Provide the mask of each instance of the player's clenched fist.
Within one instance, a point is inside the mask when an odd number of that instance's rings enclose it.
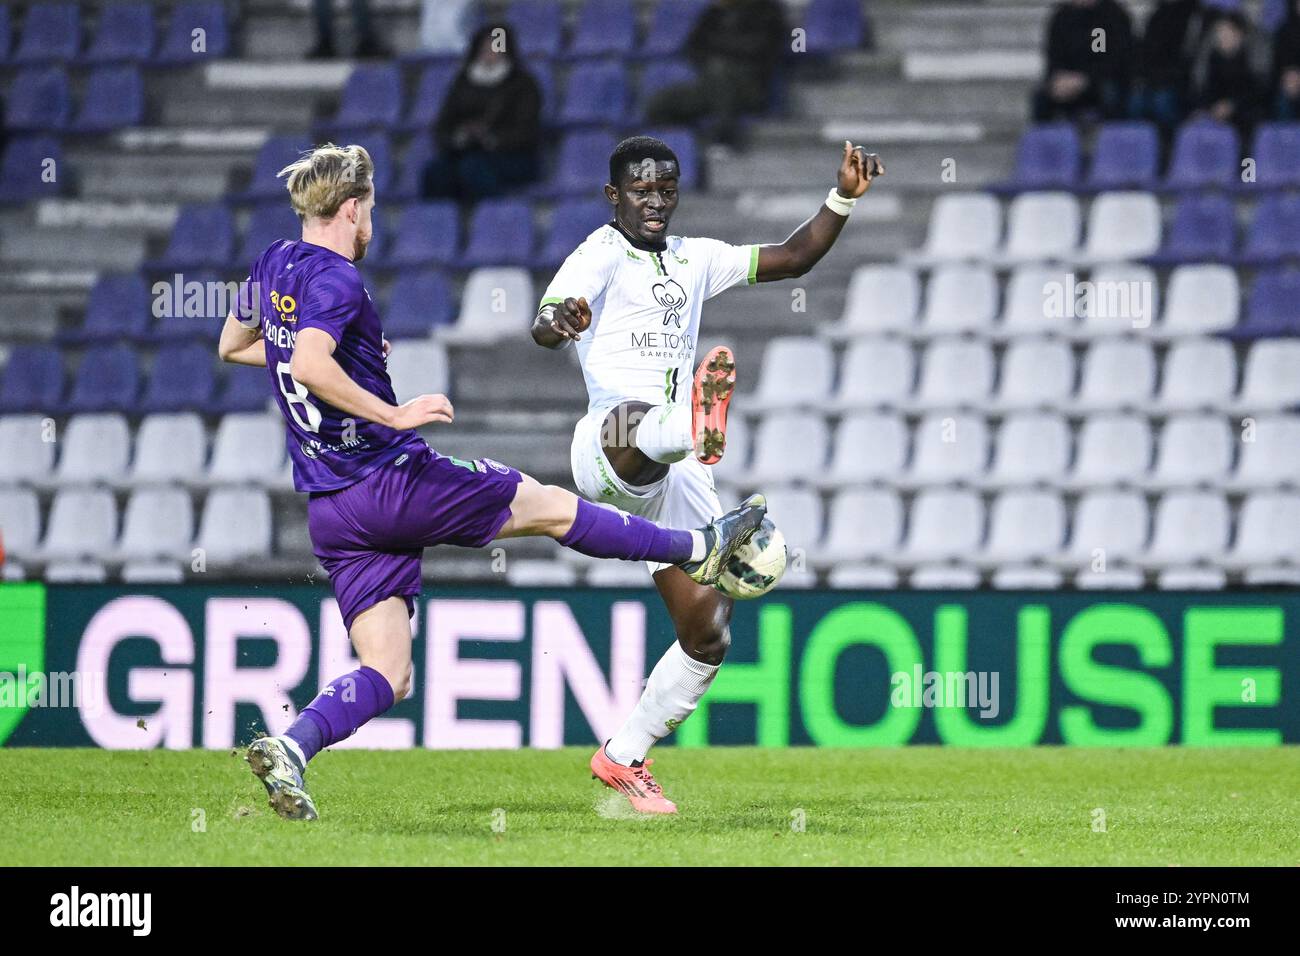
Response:
[[[551,329],[564,338],[576,341],[582,332],[591,325],[591,310],[585,297],[574,298],[570,297],[559,303],[555,303],[549,319]]]
[[[885,171],[883,163],[877,154],[866,152],[863,147],[852,145],[847,139],[844,144],[841,164],[838,173],[838,192],[846,198],[858,198],[865,194],[875,176],[883,175]]]
[[[410,400],[399,407],[389,423],[390,427],[398,430],[417,428],[428,423],[452,423],[454,415],[453,406],[446,396],[441,394],[425,394]]]

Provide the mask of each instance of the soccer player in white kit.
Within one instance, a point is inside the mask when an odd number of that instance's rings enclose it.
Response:
[[[531,331],[537,344],[554,349],[576,343],[589,395],[588,413],[575,427],[571,455],[575,484],[582,497],[675,527],[695,527],[723,514],[710,467],[724,452],[727,407],[735,385],[735,359],[726,347],[712,349],[693,374],[702,302],[734,286],[803,276],[832,247],[856,201],[884,169],[879,157],[845,141],[836,183],[822,207],[780,244],[734,246],[714,239],[670,236],[667,228],[678,203],[679,160],[660,140],[640,135],[623,140],[611,155],[605,192],[614,219],[590,234],[564,262],[546,290]],[[649,565],[678,637],[653,670],[640,700],[622,728],[590,760],[593,775],[625,794],[636,810],[649,813],[677,812],[649,771],[647,752],[694,711],[722,662],[728,646],[732,599],[711,587],[698,584],[673,565]]]

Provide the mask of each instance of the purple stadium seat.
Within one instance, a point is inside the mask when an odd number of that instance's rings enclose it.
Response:
[[[188,410],[201,410],[211,402],[216,386],[215,359],[209,347],[195,343],[166,345],[159,349],[154,359],[152,373],[138,410],[146,413]]]
[[[384,261],[385,266],[396,268],[407,268],[454,263],[459,247],[459,215],[455,203],[450,201],[416,202],[406,207],[400,217]]]
[[[153,51],[156,33],[152,8],[148,4],[132,3],[128,4],[108,4],[101,7],[99,25],[94,39],[83,57],[83,61],[94,64],[102,64],[127,62],[138,63],[148,60]]]
[[[834,54],[857,49],[864,45],[868,33],[860,0],[812,0],[805,12],[804,23],[808,53],[819,56]]]
[[[208,268],[224,268],[229,266],[234,249],[234,223],[230,211],[222,204],[188,205],[182,208],[175,223],[164,255],[147,266],[152,270],[178,271]]]
[[[592,125],[614,126],[624,120],[628,104],[628,88],[623,64],[614,60],[578,63],[570,70],[558,122],[563,126]]]
[[[475,209],[471,220],[466,248],[459,265],[467,268],[502,265],[531,265],[535,240],[531,206],[525,201],[500,199],[481,202]]]
[[[1175,208],[1172,224],[1166,234],[1164,244],[1159,252],[1148,260],[1159,265],[1174,265],[1182,263],[1223,261],[1231,258],[1235,244],[1235,207],[1231,200],[1220,194],[1212,193],[1201,195],[1191,195],[1180,200]]]
[[[154,64],[162,66],[181,66],[224,57],[229,53],[230,45],[229,27],[224,6],[222,2],[192,2],[179,4],[173,11],[166,34],[153,60]]]
[[[1153,123],[1140,121],[1105,123],[1100,129],[1087,179],[1087,186],[1092,189],[1109,190],[1138,188],[1145,189],[1155,186],[1158,174],[1159,146],[1158,133]]]
[[[624,56],[631,54],[635,45],[635,30],[636,18],[631,0],[586,0],[579,11],[574,32],[566,54],[572,57]]]
[[[1244,265],[1275,265],[1284,261],[1300,258],[1300,196],[1292,195],[1279,196],[1269,195],[1259,203],[1247,233],[1246,241],[1237,261]]]
[[[13,63],[27,64],[70,61],[76,57],[80,46],[80,19],[77,5],[73,3],[61,3],[41,4],[28,5],[19,45],[13,57]]]
[[[1259,273],[1247,298],[1245,316],[1239,324],[1227,333],[1230,338],[1245,339],[1282,336],[1300,336],[1300,270],[1276,270]]]
[[[134,349],[128,345],[119,343],[85,354],[77,372],[71,393],[64,406],[64,411],[69,413],[110,411],[129,412],[135,409],[140,383],[139,363]]]
[[[67,74],[59,68],[25,70],[17,75],[10,87],[5,109],[5,126],[12,131],[27,131],[45,133],[66,129],[71,113],[71,94]]]
[[[536,61],[528,64],[527,68],[537,83],[540,90],[542,103],[541,117],[543,125],[552,125],[559,110],[557,87],[554,70],[551,64],[545,61]]]
[[[612,218],[608,203],[598,199],[572,199],[559,204],[555,207],[548,234],[537,262],[546,269],[554,269],[592,232]]]
[[[47,345],[18,345],[11,350],[0,381],[0,412],[41,412],[52,413],[58,410],[63,391],[64,373],[62,356],[57,348]]]
[[[444,101],[459,68],[459,63],[441,61],[429,64],[423,68],[414,94],[405,117],[399,124],[399,129],[405,131],[430,133],[436,123]]]
[[[455,306],[450,285],[445,275],[437,270],[403,272],[394,283],[384,315],[383,330],[388,339],[427,337],[435,327],[452,324],[455,319]]]
[[[707,0],[660,0],[654,10],[650,27],[637,54],[646,57],[669,57],[681,55],[684,51],[691,32],[703,11],[709,6]]]
[[[333,118],[320,125],[320,132],[343,138],[355,132],[396,127],[401,118],[401,98],[402,86],[400,68],[394,64],[367,64],[358,66],[349,75],[343,90],[338,110]]]
[[[648,63],[642,72],[639,89],[638,115],[644,117],[649,103],[652,97],[666,88],[693,82],[697,79],[697,73],[693,66],[684,60],[676,59],[668,59]]]
[[[1267,123],[1261,125],[1255,134],[1252,155],[1256,161],[1256,187],[1279,188],[1300,188],[1300,123]]]
[[[181,274],[181,284],[178,291],[175,276],[169,275],[159,280],[168,284],[161,297],[169,308],[154,309],[151,299],[151,314],[156,311],[161,313],[147,334],[149,343],[180,342],[197,340],[216,343],[228,311],[237,304],[222,277],[213,271],[194,271]],[[201,300],[195,297],[194,290],[201,290],[203,296]],[[221,296],[215,294],[220,289]]]
[[[287,200],[285,179],[277,177],[279,171],[297,159],[302,151],[310,147],[303,137],[291,135],[270,136],[258,150],[251,179],[247,188],[233,196],[234,200],[244,202],[276,199]]]
[[[61,174],[62,162],[62,151],[58,140],[49,136],[14,137],[8,144],[0,161],[0,203],[21,203],[56,196],[60,193],[66,177]],[[51,170],[54,177],[52,181],[47,181],[46,170]],[[53,166],[46,166],[47,160],[53,160]]]
[[[1164,188],[1172,190],[1197,189],[1215,186],[1229,188],[1239,183],[1241,173],[1240,160],[1241,152],[1238,134],[1229,125],[1207,120],[1198,120],[1183,123],[1176,137]]]
[[[566,134],[561,142],[552,179],[537,186],[536,190],[539,195],[595,194],[608,178],[608,159],[619,139],[613,133],[604,129],[572,131]]]
[[[252,264],[273,242],[283,239],[297,240],[301,237],[302,226],[300,220],[287,201],[283,200],[269,203],[254,208],[236,261],[240,269],[251,268]]]
[[[77,344],[114,342],[130,338],[137,341],[147,340],[151,317],[151,300],[148,287],[143,277],[137,274],[105,274],[97,280],[88,297],[86,314],[80,328],[67,331],[60,335],[60,341]]]
[[[272,387],[267,369],[248,366],[226,365],[223,370],[223,378],[215,396],[209,401],[206,411],[213,414],[222,414],[234,412],[257,412],[265,409],[272,397],[271,391]]]
[[[679,187],[689,190],[699,184],[699,174],[701,167],[695,134],[689,129],[682,127],[646,129],[643,134],[663,140],[678,156],[681,172]]]
[[[415,200],[421,197],[424,171],[437,154],[437,150],[431,135],[416,135],[408,146],[399,172],[387,193],[388,198],[403,201]]]
[[[0,6],[0,63],[4,63],[8,60],[11,46],[11,21],[8,6]]]
[[[389,190],[395,178],[395,166],[391,142],[387,134],[377,133],[368,136],[363,144],[369,153],[374,167],[373,180],[375,190],[382,202],[383,197],[390,195]]]
[[[1018,145],[1014,172],[1010,181],[994,188],[998,191],[1015,191],[1072,188],[1079,182],[1081,170],[1081,146],[1077,130],[1068,122],[1031,125],[1023,133]]]
[[[564,19],[562,8],[558,0],[517,0],[507,8],[505,21],[511,28],[520,53],[527,58],[552,58],[559,55],[561,44]]]
[[[80,109],[69,127],[72,132],[99,133],[143,124],[145,115],[145,86],[139,67],[132,65],[97,67],[90,75],[86,87],[86,93]]]

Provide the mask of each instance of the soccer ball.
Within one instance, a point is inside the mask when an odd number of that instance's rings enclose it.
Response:
[[[770,519],[765,517],[757,531],[731,557],[715,585],[716,589],[737,600],[756,598],[772,590],[781,579],[787,565],[787,549],[783,534]]]

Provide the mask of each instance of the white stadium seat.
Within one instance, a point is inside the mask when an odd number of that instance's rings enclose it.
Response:
[[[1206,335],[1231,329],[1237,323],[1240,310],[1240,289],[1236,271],[1229,266],[1221,264],[1193,264],[1176,267],[1170,275],[1166,291],[1163,318],[1154,330],[1157,335],[1166,337]]]
[[[1265,339],[1253,344],[1244,365],[1240,395],[1234,404],[1237,410],[1249,414],[1283,409],[1300,405],[1300,339]]]
[[[1145,497],[1140,492],[1124,490],[1089,491],[1081,496],[1075,507],[1070,538],[1059,557],[1058,564],[1091,574],[1094,563],[1100,559],[1105,568],[1098,573],[1105,576],[1144,553],[1149,536],[1150,514]]]
[[[24,558],[36,552],[40,533],[40,514],[39,503],[35,492],[27,488],[0,487],[0,540],[3,544],[6,555],[12,558]]]
[[[845,416],[836,429],[833,449],[829,466],[825,470],[813,473],[813,483],[823,487],[850,487],[874,481],[891,481],[905,470],[909,441],[909,432],[902,418],[891,413],[859,412]]]
[[[1056,261],[1070,261],[1078,250],[1081,220],[1078,200],[1071,194],[1063,192],[1030,192],[1018,195],[1011,201],[1007,216],[1007,236],[1000,258],[1009,263]]]
[[[1293,567],[1300,566],[1300,494],[1269,492],[1249,495],[1243,503],[1238,517],[1236,538],[1232,549],[1225,563],[1231,567],[1264,566],[1283,563]]]
[[[1000,565],[1044,559],[1057,555],[1065,541],[1066,511],[1060,496],[1054,492],[1038,490],[1009,490],[998,495],[991,508],[987,543],[979,557],[980,563],[996,569]]]
[[[830,505],[825,542],[810,558],[818,566],[833,567],[843,563],[860,562],[870,558],[886,558],[896,550],[901,542],[904,523],[904,509],[897,493],[885,490],[872,490],[856,488],[842,491],[834,497]]]
[[[426,342],[406,340],[393,350],[388,361],[388,370],[397,402],[401,404],[423,394],[446,394],[449,390],[449,363],[446,348],[439,342]]]
[[[809,336],[791,336],[773,337],[765,347],[756,391],[745,400],[746,409],[760,410],[805,407],[821,409],[833,390],[835,361],[831,348],[826,341]]]
[[[933,341],[922,352],[920,379],[913,405],[920,408],[951,408],[982,405],[992,392],[995,372],[995,363],[991,346],[985,341],[965,339],[942,339]]]
[[[924,309],[915,335],[928,336],[990,332],[999,309],[999,294],[997,280],[991,267],[971,264],[952,264],[938,267],[932,272],[926,285]]]
[[[989,438],[987,426],[983,418],[968,414],[930,413],[916,427],[913,442],[912,468],[904,480],[910,484],[944,484],[962,481],[978,481],[987,467]]]
[[[125,475],[130,458],[130,430],[124,416],[114,413],[74,415],[66,424],[60,441],[61,453],[55,477],[60,484],[86,484],[117,481]]]
[[[1185,411],[1205,409],[1222,409],[1229,404],[1237,386],[1237,366],[1235,354],[1230,343],[1221,339],[1190,338],[1172,343],[1165,356],[1160,393],[1153,404],[1155,408],[1165,411]]]
[[[190,412],[147,415],[137,430],[135,454],[129,478],[132,483],[139,484],[181,481],[191,481],[202,473],[206,451],[206,438],[203,423],[197,414]]]
[[[935,202],[931,210],[926,240],[923,249],[914,257],[920,261],[954,261],[986,258],[999,247],[1002,231],[1002,207],[998,199],[990,194],[978,193],[953,193],[941,195]]]
[[[1159,304],[1159,287],[1153,270],[1145,266],[1126,263],[1113,263],[1099,266],[1091,271],[1087,279],[1089,292],[1075,305],[1080,320],[1070,333],[1077,338],[1091,338],[1131,333],[1145,336],[1156,320]]]
[[[824,517],[823,503],[819,495],[810,489],[802,488],[778,487],[767,493],[768,513],[773,521],[781,530],[790,553],[790,564],[807,564],[819,551],[823,533]],[[797,585],[811,583],[792,578],[792,582]],[[787,576],[791,576],[792,567],[787,567]]]
[[[47,420],[52,427],[53,421],[37,414],[17,414],[0,417],[0,482],[10,483],[21,482],[44,483],[53,469],[57,431],[47,431]]]
[[[894,265],[867,265],[855,270],[850,281],[842,317],[838,322],[823,324],[821,333],[834,337],[847,337],[888,332],[909,333],[914,330],[920,297],[920,283],[917,274],[911,269]]]
[[[1172,417],[1165,423],[1158,441],[1155,467],[1147,483],[1148,487],[1169,488],[1222,483],[1231,468],[1233,460],[1233,435],[1226,419],[1220,415],[1202,415],[1193,414]]]
[[[1040,333],[1068,334],[1073,332],[1077,320],[1064,315],[1066,293],[1071,285],[1073,274],[1057,266],[1025,265],[1015,269],[1008,279],[1003,300],[1002,312],[998,323],[992,328],[992,336],[1000,338],[1011,338]]]
[[[1011,342],[1003,354],[999,387],[993,406],[1005,410],[1049,408],[1059,408],[1068,405],[1073,392],[1076,373],[1074,357],[1067,342],[1045,338],[1028,338]]]
[[[215,435],[211,460],[206,478],[211,483],[241,483],[250,482],[266,483],[276,479],[286,456],[285,426],[281,415],[256,412],[226,414],[221,420]]]
[[[984,505],[974,492],[956,489],[931,489],[920,492],[912,502],[906,539],[903,549],[888,558],[895,564],[913,564],[939,560],[966,558],[978,552],[984,535]]]
[[[992,466],[986,480],[989,485],[999,487],[1059,482],[1067,472],[1070,460],[1071,438],[1069,427],[1062,416],[1049,413],[1028,412],[1011,415],[1004,420],[998,431]]]
[[[810,481],[820,473],[826,461],[829,444],[829,429],[823,417],[808,412],[786,411],[772,413],[764,417],[756,433],[754,458],[746,479],[755,483]]]
[[[193,505],[189,493],[180,488],[140,488],[132,494],[125,508],[121,538],[116,549],[116,556],[124,560],[136,560],[162,558],[189,558],[194,529]]]
[[[1082,256],[1088,262],[1111,262],[1142,258],[1154,254],[1160,247],[1162,234],[1160,206],[1155,196],[1148,192],[1104,192],[1095,198],[1090,208],[1086,243]]]
[[[46,535],[40,550],[41,557],[48,560],[94,558],[109,551],[116,537],[117,519],[116,506],[112,495],[108,490],[100,488],[63,488],[56,493],[52,502]]]
[[[479,268],[472,271],[467,279],[461,296],[459,316],[454,325],[435,330],[435,336],[445,342],[461,344],[490,344],[497,341],[525,336],[536,310],[531,277],[525,268]],[[394,348],[394,356],[400,351]]]
[[[1244,429],[1234,422],[1233,438],[1240,446],[1241,451],[1237,470],[1225,484],[1232,490],[1273,488],[1285,485],[1293,487],[1300,485],[1300,415],[1264,415],[1254,420],[1253,425]]]
[[[910,345],[905,341],[883,338],[858,338],[849,344],[843,357],[838,387],[828,406],[834,409],[862,409],[883,406],[899,406],[911,396],[915,380],[915,355]]]
[[[269,556],[271,549],[271,503],[266,490],[254,487],[227,487],[214,490],[207,496],[195,545],[203,551],[206,561],[211,564],[226,564],[244,559]]]
[[[1156,379],[1156,364],[1154,351],[1149,343],[1140,339],[1098,340],[1089,347],[1082,364],[1080,388],[1075,404],[1082,409],[1111,409],[1128,407],[1145,408],[1154,392]]]
[[[1152,438],[1149,423],[1145,417],[1115,414],[1101,414],[1087,418],[1077,435],[1075,467],[1064,483],[1067,487],[1082,488],[1140,482],[1145,478],[1151,463],[1152,451]]]
[[[1171,491],[1162,496],[1156,508],[1151,546],[1141,560],[1145,564],[1156,567],[1173,567],[1219,560],[1225,556],[1230,535],[1230,517],[1227,502],[1222,494],[1202,491]]]

